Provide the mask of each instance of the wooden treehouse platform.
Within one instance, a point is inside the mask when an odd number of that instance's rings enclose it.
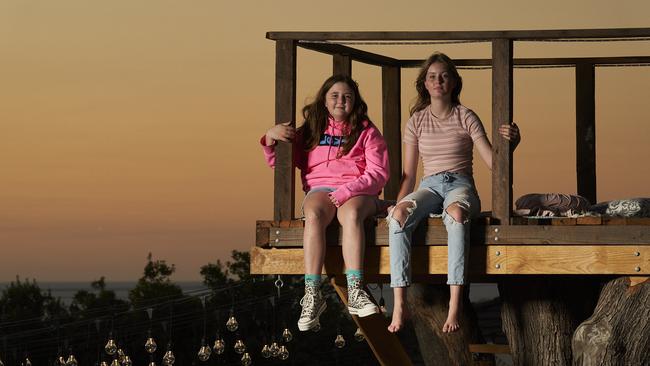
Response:
[[[385,199],[394,200],[399,189],[401,174],[401,69],[419,67],[423,60],[398,59],[354,48],[354,42],[399,44],[417,41],[478,41],[491,43],[493,56],[489,59],[468,59],[454,60],[459,68],[492,67],[492,213],[473,222],[469,268],[470,280],[497,282],[509,277],[526,274],[521,280],[542,275],[572,275],[587,276],[602,275],[631,276],[637,283],[650,276],[650,219],[632,219],[589,217],[573,219],[528,219],[512,217],[512,179],[513,155],[508,140],[497,138],[499,126],[513,120],[513,67],[557,66],[574,68],[576,88],[576,192],[596,203],[595,69],[599,66],[650,64],[650,56],[547,58],[514,59],[513,44],[519,41],[529,42],[603,40],[647,40],[650,36],[650,28],[602,29],[430,32],[269,32],[266,37],[276,44],[275,122],[296,121],[296,89],[297,47],[332,55],[332,73],[352,75],[352,61],[381,67],[382,85],[382,130],[388,146],[391,174],[384,191]],[[290,144],[278,141],[274,177],[274,207],[273,220],[256,221],[256,244],[251,250],[251,274],[304,274],[302,242],[303,222],[295,216],[295,172]],[[447,272],[446,231],[440,219],[432,218],[419,226],[412,251],[414,281],[442,281]],[[382,365],[409,365],[410,361],[396,337],[386,331],[387,319],[379,314],[364,318],[352,317],[364,333],[371,348]],[[388,228],[384,220],[367,221],[367,237],[364,271],[369,281],[387,282],[389,274]],[[324,273],[334,276],[332,282],[343,302],[347,301],[338,224],[334,223],[328,229]],[[469,351],[478,352],[496,348],[470,344]],[[511,345],[516,362],[524,346]],[[500,353],[504,347],[496,347]]]
[[[492,225],[490,217],[483,217],[475,221],[472,227],[469,271],[470,279],[476,281],[498,282],[498,277],[504,275],[621,275],[650,276],[650,218],[607,218],[595,217],[539,219],[513,218],[513,225]],[[303,220],[258,221],[256,229],[256,244],[251,253],[251,272],[255,274],[304,274],[304,263],[302,246]],[[415,231],[412,253],[412,271],[416,281],[447,274],[447,232],[440,218],[430,218]],[[385,220],[373,220],[366,223],[366,243],[364,269],[365,275],[379,282],[386,282],[390,272],[388,237],[388,228]],[[331,275],[342,275],[344,271],[340,242],[340,227],[336,222],[328,227],[326,242],[328,246],[324,273]]]

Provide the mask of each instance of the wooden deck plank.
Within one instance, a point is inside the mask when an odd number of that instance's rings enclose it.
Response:
[[[644,225],[578,225],[574,226],[560,225],[489,225],[485,226],[477,225],[472,228],[471,238],[472,246],[479,246],[488,244],[495,245],[627,245],[631,244],[650,245],[650,226]],[[259,237],[267,232],[258,228],[256,242],[276,247],[302,247],[303,233],[303,227],[292,226],[287,222],[279,227],[273,227],[268,230],[269,239],[265,240]],[[444,226],[432,225],[420,225],[413,235],[414,246],[424,245],[431,246],[447,246],[447,233]],[[388,229],[384,222],[379,222],[376,226],[371,222],[367,222],[367,246],[388,246]],[[327,245],[336,246],[341,244],[341,231],[339,225],[330,225],[327,230],[326,239]]]
[[[359,317],[355,315],[351,315],[352,319],[363,333],[365,338],[380,364],[389,366],[394,365],[400,365],[407,366],[412,364],[407,354],[399,340],[396,334],[388,332],[387,328],[389,324],[388,320],[382,313],[378,313],[364,317]],[[344,274],[343,275],[332,278],[331,283],[345,306],[347,305],[348,292]],[[375,303],[374,299],[371,294],[370,296]],[[369,295],[371,291],[367,291]]]
[[[650,276],[650,246],[634,245],[563,245],[538,246],[524,245],[487,245],[489,246],[472,248],[468,272],[470,276],[493,275],[546,275],[550,274],[603,275],[621,275]],[[303,252],[302,248],[274,248],[266,249],[255,247],[251,249],[251,274],[304,274]],[[412,247],[412,275],[447,275],[447,248],[443,246]],[[390,275],[389,247],[367,247],[365,253],[364,272],[368,275]],[[329,247],[327,253],[323,273],[336,275],[344,273],[344,266],[340,247]]]

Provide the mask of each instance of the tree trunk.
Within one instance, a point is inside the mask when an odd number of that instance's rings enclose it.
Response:
[[[599,287],[597,280],[566,277],[547,277],[541,278],[509,279],[499,284],[499,290],[503,302],[501,311],[503,329],[508,339],[515,366],[542,366],[546,365],[561,366],[570,366],[572,361],[571,337],[577,326],[591,314],[595,306]]]
[[[630,286],[630,277],[621,277],[607,283],[602,291],[596,308],[593,315],[579,326],[574,335],[572,342],[575,366],[587,365],[591,366],[628,365],[650,365],[650,279],[635,286]]]
[[[469,343],[483,343],[475,313],[467,295],[468,291],[464,291],[464,298],[460,321],[461,329],[454,333],[446,334],[441,331],[446,320],[449,306],[449,285],[439,285],[414,284],[409,289],[407,293],[407,299],[412,315],[412,319],[423,359],[426,365],[443,365],[463,366],[472,365],[472,355],[469,351]]]

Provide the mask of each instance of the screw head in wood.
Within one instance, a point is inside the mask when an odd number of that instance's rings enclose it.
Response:
[[[497,237],[496,235],[494,238],[494,241],[498,241],[499,239],[498,235]]]
[[[638,257],[639,255],[640,257],[640,252],[637,251],[633,254]]]
[[[495,254],[497,255],[495,256],[500,256],[501,252],[497,250]]]
[[[496,233],[500,232],[499,231],[499,228],[495,228],[494,231]]]
[[[501,266],[500,264],[496,264],[495,266],[498,270],[499,268],[500,270]]]
[[[635,271],[638,272],[640,272],[641,268],[640,270],[640,267],[636,266],[638,267],[635,267]]]
[[[275,234],[278,235],[280,234],[280,231],[278,230],[276,230]]]
[[[279,243],[280,239],[279,241],[279,238],[276,238],[275,241],[275,243]]]

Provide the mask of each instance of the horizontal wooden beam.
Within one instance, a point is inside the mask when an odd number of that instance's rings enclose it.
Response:
[[[470,276],[493,275],[624,275],[649,276],[650,272],[650,246],[623,245],[619,246],[603,245],[489,245],[482,247],[472,247],[470,253],[470,262],[468,270]],[[253,247],[251,251],[251,274],[304,274],[303,248],[272,248],[268,249]],[[428,246],[426,247],[412,247],[412,275],[447,275],[447,246]],[[364,273],[371,275],[390,275],[389,247],[367,247],[365,253]],[[324,269],[324,273],[332,275],[344,274],[344,264],[340,247],[330,247],[327,251]]]
[[[400,62],[399,60],[385,56],[338,44],[328,43],[300,42],[297,45],[303,48],[316,51],[327,54],[334,55],[348,55],[352,60],[368,64],[380,66],[399,66]]]
[[[472,353],[498,354],[509,354],[511,353],[509,345],[497,344],[469,344],[469,351]]]
[[[525,58],[513,59],[514,66],[528,66],[532,67],[537,66],[574,66],[579,64],[606,65],[644,64],[650,64],[650,56],[622,56],[620,57],[595,57],[561,58]],[[454,64],[458,67],[492,67],[492,59],[455,59]],[[424,60],[399,60],[399,66],[405,68],[416,68],[421,66]]]
[[[490,40],[500,38],[523,41],[530,40],[563,39],[588,39],[645,38],[650,37],[650,28],[613,28],[611,29],[566,29],[544,30],[514,30],[492,31],[375,31],[349,32],[267,32],[266,38],[273,40],[291,40],[332,41],[337,40],[364,41],[417,41],[440,40]]]
[[[555,225],[474,225],[470,236],[472,246],[491,245],[630,245],[650,245],[650,226],[644,225],[575,225],[571,226]],[[302,247],[304,230],[302,226],[265,228],[258,224],[256,245],[261,246],[288,247]],[[445,228],[439,220],[431,220],[425,225],[420,225],[413,234],[413,245],[447,246],[447,233]],[[366,246],[388,246],[388,228],[385,221],[380,221],[375,225],[370,222],[366,222]],[[341,244],[341,228],[337,225],[329,225],[326,234],[326,245],[337,246]]]

